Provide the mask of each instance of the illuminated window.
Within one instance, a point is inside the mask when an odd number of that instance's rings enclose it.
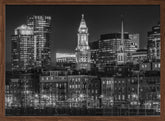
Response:
[[[121,98],[120,94],[118,97],[119,101]]]
[[[125,95],[122,95],[122,99],[125,100]]]
[[[130,94],[129,93],[128,98],[130,98]]]
[[[132,79],[132,83],[134,83],[134,79]]]

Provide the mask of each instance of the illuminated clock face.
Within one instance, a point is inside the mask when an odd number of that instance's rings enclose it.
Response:
[[[82,29],[82,32],[85,32],[85,29]]]

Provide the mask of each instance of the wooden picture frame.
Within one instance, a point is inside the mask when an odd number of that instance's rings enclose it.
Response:
[[[165,70],[165,20],[165,13],[164,15],[165,9],[165,1],[163,0],[0,0],[0,121],[74,121],[78,120],[83,121],[93,121],[91,120],[100,121],[109,121],[107,120],[116,121],[129,121],[127,120],[134,121],[164,121],[165,119],[165,74],[164,76]],[[161,92],[161,109],[160,116],[9,116],[11,117],[5,116],[5,5],[51,5],[49,4],[54,5],[160,5],[160,16],[161,36],[161,80],[160,84]]]

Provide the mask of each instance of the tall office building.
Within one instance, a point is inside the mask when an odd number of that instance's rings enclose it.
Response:
[[[29,26],[32,28],[33,28],[34,34],[34,54],[35,66],[38,67],[46,67],[50,65],[51,61],[50,44],[50,33],[51,21],[51,17],[49,16],[34,16],[36,15],[28,17],[27,24]]]
[[[28,17],[27,24],[28,25],[21,25],[21,26],[16,28],[15,31],[14,35],[12,35],[12,70],[23,71],[27,71],[35,67],[46,67],[49,65],[50,65],[51,58],[50,57],[50,25],[51,17],[45,16],[30,16],[32,17]]]
[[[119,47],[121,40],[121,33],[111,33],[109,34],[103,34],[100,36],[98,54],[98,61],[97,65],[99,69],[99,70],[103,70],[104,68],[104,67],[116,64],[117,60],[117,50]],[[127,48],[128,51],[129,47],[128,45],[130,45],[128,43],[127,46],[125,44],[130,42],[129,38],[129,34],[128,33],[124,33],[123,37],[124,36],[125,43],[124,41],[125,47],[126,48]]]
[[[33,68],[34,64],[34,43],[33,39],[34,35],[33,30],[32,28],[26,25],[22,25],[18,27],[15,30],[14,35],[12,35],[11,49],[12,53],[11,51],[12,56],[11,54],[12,67],[12,71],[25,71],[30,69]]]
[[[148,46],[147,44],[148,50],[148,56],[149,60],[160,60],[160,47],[161,49],[160,44],[160,24],[159,22],[157,26],[153,26],[152,29],[152,31],[148,32]]]
[[[98,61],[98,57],[99,47],[99,41],[94,41],[89,43],[91,54],[91,63],[94,65],[96,65]]]
[[[132,33],[128,35],[130,36],[129,37],[131,40],[132,44],[136,50],[140,48],[139,47],[140,43],[139,44],[140,35],[137,33]]]
[[[132,54],[138,49],[139,45],[139,34],[130,34],[124,31],[123,19],[122,18],[121,25],[121,31],[122,32],[118,33],[102,34],[100,37],[99,43],[98,56],[98,61],[97,65],[100,71],[104,69],[106,66],[110,66],[116,64],[123,64],[131,61],[132,57]]]
[[[77,70],[85,69],[86,70],[90,70],[91,67],[90,66],[91,57],[90,48],[88,44],[88,37],[89,33],[88,32],[88,28],[85,21],[84,16],[82,13],[82,17],[78,31],[78,41],[76,50],[76,54]]]

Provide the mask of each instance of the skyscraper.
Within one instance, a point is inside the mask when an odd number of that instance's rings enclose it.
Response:
[[[148,48],[148,58],[151,60],[160,60],[160,24],[159,22],[157,26],[153,26],[152,29],[152,31],[148,32],[148,46],[147,44]]]
[[[30,26],[32,29],[33,27],[34,35],[34,54],[35,66],[38,67],[46,67],[50,65],[51,61],[50,44],[50,33],[51,21],[51,17],[49,16],[38,16],[34,15],[29,17],[28,16],[27,25]]]
[[[34,65],[34,43],[33,39],[34,35],[33,30],[32,28],[26,25],[22,25],[18,27],[15,30],[14,35],[12,35],[11,49],[12,53],[11,57],[12,65],[12,71],[25,71],[32,68]]]
[[[139,34],[129,34],[128,32],[124,32],[124,24],[123,19],[122,17],[121,24],[121,31],[122,32],[118,33],[102,34],[100,37],[99,44],[98,54],[98,58],[97,67],[98,67],[100,71],[104,71],[104,68],[108,66],[111,66],[115,64],[119,64],[117,65],[123,64],[129,62],[131,62],[132,57],[132,53],[136,52],[139,46]]]
[[[77,70],[85,69],[86,70],[90,70],[90,65],[91,57],[90,48],[88,44],[88,37],[89,33],[88,32],[88,28],[85,21],[84,16],[82,13],[82,17],[78,31],[78,41],[76,50],[76,54]]]
[[[111,33],[109,34],[102,34],[100,37],[99,44],[98,61],[97,65],[100,71],[104,69],[104,67],[111,65],[112,65],[116,64],[117,60],[117,51],[119,47],[121,40],[121,33]],[[124,33],[124,40],[125,40],[124,42],[126,50],[129,50],[129,44],[130,42],[129,35],[128,33]]]
[[[98,61],[98,54],[99,50],[98,52],[99,46],[99,41],[94,41],[89,43],[91,54],[91,62],[93,65],[97,65],[96,64]]]
[[[32,17],[28,17],[27,24],[28,25],[21,25],[21,26],[16,28],[15,31],[14,35],[12,37],[12,70],[22,71],[26,71],[31,69],[35,67],[46,67],[50,65],[51,58],[50,57],[50,27],[51,17],[47,16],[30,16]]]
[[[129,39],[130,37],[133,47],[134,45],[134,49],[137,49],[135,50],[139,49],[139,43],[140,35],[137,33],[132,33],[130,34],[129,35]],[[133,48],[132,48],[132,49],[133,49]]]

